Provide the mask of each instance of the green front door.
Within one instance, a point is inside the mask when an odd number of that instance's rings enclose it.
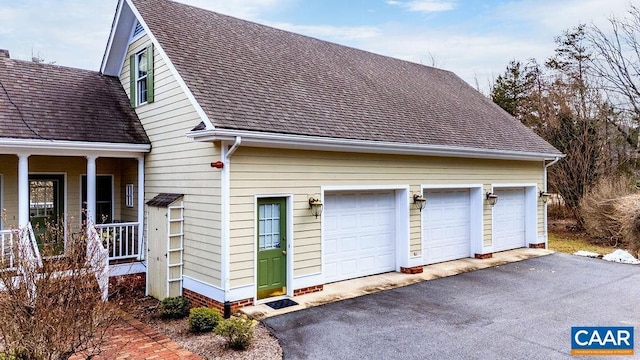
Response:
[[[258,200],[258,235],[257,288],[257,295],[258,299],[262,299],[286,294],[286,198],[264,198]]]
[[[63,224],[64,216],[64,175],[37,175],[31,174],[29,178],[30,221],[33,228],[36,239],[41,251],[48,255],[55,255],[62,254],[64,250],[64,228]]]

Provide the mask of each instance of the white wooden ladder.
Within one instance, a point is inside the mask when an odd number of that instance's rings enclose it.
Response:
[[[167,214],[168,219],[167,226],[168,226],[167,233],[167,297],[173,297],[182,295],[183,265],[183,251],[184,229],[184,206],[182,201],[178,204],[169,206]]]

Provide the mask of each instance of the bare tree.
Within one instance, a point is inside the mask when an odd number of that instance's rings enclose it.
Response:
[[[89,359],[100,353],[102,347],[108,339],[107,331],[119,318],[118,313],[113,304],[102,300],[95,273],[101,270],[89,265],[88,259],[104,256],[104,253],[94,254],[95,248],[87,245],[85,228],[75,232],[66,231],[67,241],[64,255],[47,259],[50,240],[64,235],[65,228],[49,225],[47,231],[43,232],[41,243],[44,259],[39,265],[33,258],[34,247],[29,248],[28,230],[15,231],[11,242],[14,246],[5,246],[10,252],[10,261],[4,261],[0,274],[0,358],[42,360],[68,359],[74,354],[81,353]]]
[[[630,118],[636,123],[640,121],[640,43],[640,8],[631,5],[627,17],[619,18],[615,17],[609,18],[610,29],[604,30],[594,25],[589,28],[588,38],[595,54],[592,63],[592,67],[595,72],[603,81],[602,85],[608,94],[615,107],[630,114]],[[637,147],[637,140],[634,145]]]

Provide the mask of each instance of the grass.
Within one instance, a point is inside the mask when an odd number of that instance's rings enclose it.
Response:
[[[561,235],[549,232],[548,241],[548,245],[549,249],[554,251],[572,254],[580,250],[594,252],[605,255],[610,253],[617,249],[616,247],[597,245],[592,244],[586,239],[577,234],[578,235],[571,235],[563,234]]]

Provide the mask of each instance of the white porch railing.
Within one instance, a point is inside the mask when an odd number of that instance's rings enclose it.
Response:
[[[17,266],[17,273],[22,277],[22,282],[27,289],[27,292],[31,305],[35,304],[37,293],[37,280],[38,278],[37,269],[43,267],[42,259],[39,250],[31,224],[27,222],[27,225],[19,230],[19,235],[17,247],[19,262]]]
[[[86,249],[87,264],[95,275],[97,281],[101,292],[102,300],[105,301],[108,299],[109,271],[109,261],[108,250],[103,245],[103,240],[99,232],[101,231],[89,221],[87,224],[87,251]]]
[[[139,222],[128,222],[125,223],[96,224],[95,228],[108,252],[109,260],[117,260],[132,259],[143,260],[141,251],[142,243],[139,238],[138,234]]]
[[[12,230],[0,230],[0,269],[15,270],[15,248],[13,232]]]

